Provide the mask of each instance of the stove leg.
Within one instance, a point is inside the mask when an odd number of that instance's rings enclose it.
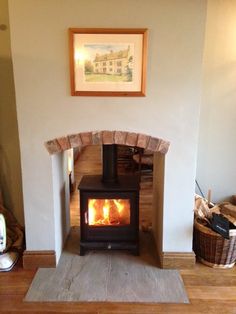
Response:
[[[84,256],[86,252],[86,249],[84,247],[80,246],[80,251],[79,255],[82,256]]]
[[[140,255],[139,252],[139,248],[135,248],[130,250],[131,254],[133,254],[135,256],[139,256]]]

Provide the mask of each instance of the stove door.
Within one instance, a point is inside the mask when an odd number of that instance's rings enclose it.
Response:
[[[109,192],[80,192],[81,228],[81,241],[101,241],[105,242],[118,241],[135,241],[137,237],[139,222],[138,212],[139,202],[138,193],[134,192],[117,192],[113,193]]]

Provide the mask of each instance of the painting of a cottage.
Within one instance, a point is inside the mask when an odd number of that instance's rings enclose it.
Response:
[[[133,53],[133,49],[132,45],[122,45],[114,44],[116,45],[96,44],[91,44],[83,46],[85,47],[87,57],[84,64],[84,74],[86,82],[133,82],[133,66],[134,60]]]

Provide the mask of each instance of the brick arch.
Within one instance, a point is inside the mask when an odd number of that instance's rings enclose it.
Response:
[[[82,147],[89,145],[115,144],[122,145],[137,147],[141,148],[146,149],[154,153],[159,152],[163,154],[166,154],[169,148],[170,143],[169,142],[159,138],[153,137],[149,135],[139,133],[123,131],[109,131],[105,130],[101,131],[97,131],[83,132],[69,135],[53,139],[45,142],[45,146],[50,155],[64,151],[71,148]]]

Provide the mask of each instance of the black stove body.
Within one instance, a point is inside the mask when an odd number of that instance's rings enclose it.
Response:
[[[100,249],[107,250],[128,250],[137,256],[139,252],[139,177],[134,175],[117,175],[117,146],[113,144],[111,145],[103,145],[103,175],[88,175],[83,177],[78,187],[80,194],[80,255],[84,255],[87,250],[96,250]]]

